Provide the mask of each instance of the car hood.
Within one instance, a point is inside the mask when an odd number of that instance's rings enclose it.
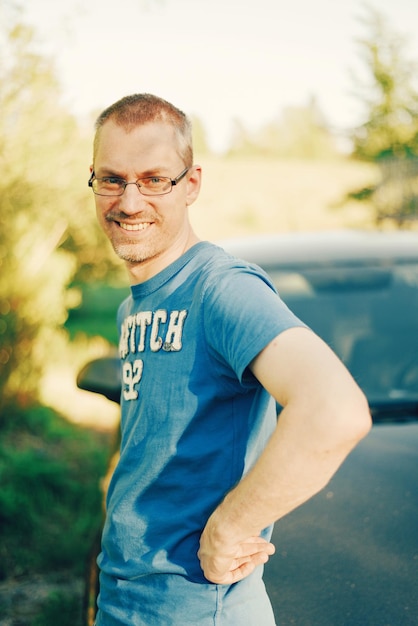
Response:
[[[418,422],[404,423],[381,423],[374,426],[368,436],[358,445],[323,491],[277,523],[273,535],[277,552],[265,567],[265,582],[275,610],[277,623],[302,626],[325,626],[367,624],[380,624],[414,626],[418,612],[418,587],[416,583],[418,556],[418,499],[417,488],[418,466]]]

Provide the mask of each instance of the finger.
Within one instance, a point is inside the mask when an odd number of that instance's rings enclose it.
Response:
[[[238,567],[226,573],[223,577],[223,582],[220,582],[220,584],[232,584],[240,581],[252,574],[257,567],[266,563],[269,557],[265,554],[259,554],[255,557],[243,563]]]
[[[247,564],[247,563],[251,563],[255,565],[255,566],[266,563],[271,555],[264,551],[260,551],[248,556],[238,557],[231,562],[230,571],[234,571],[241,568]]]
[[[275,546],[271,543],[264,540],[261,542],[253,542],[248,540],[240,545],[238,555],[236,556],[243,557],[254,555],[260,553],[265,553],[271,556],[275,551]]]
[[[238,569],[247,563],[255,563],[255,565],[260,565],[263,563],[267,563],[270,555],[265,552],[258,552],[249,556],[244,556],[233,560],[230,567],[230,571],[234,571],[234,570]]]

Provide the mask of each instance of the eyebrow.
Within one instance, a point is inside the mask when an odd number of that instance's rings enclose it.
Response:
[[[157,175],[166,177],[171,178],[168,174],[161,173],[167,168],[159,166],[158,167],[154,167],[144,171],[141,175],[137,177],[137,179],[151,177]],[[118,173],[114,170],[107,167],[103,167],[94,172],[97,174],[99,171],[101,177],[107,176],[111,176],[125,180],[126,177]]]
[[[99,178],[100,177],[109,176],[120,178],[124,178],[123,176],[113,170],[109,168],[103,167],[105,168],[99,168],[98,170],[94,169],[94,171],[96,175],[100,174]]]

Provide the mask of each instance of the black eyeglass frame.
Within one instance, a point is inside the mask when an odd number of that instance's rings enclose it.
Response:
[[[170,183],[168,190],[160,193],[144,193],[141,189],[140,181],[154,178],[153,176],[140,178],[135,181],[131,182],[126,181],[121,178],[119,179],[123,187],[121,193],[109,194],[101,194],[96,192],[93,187],[93,180],[102,180],[101,178],[97,178],[93,170],[87,185],[92,189],[94,194],[103,197],[118,197],[122,196],[125,190],[127,185],[133,184],[137,186],[138,190],[142,195],[149,196],[158,196],[165,195],[169,194],[174,186],[175,186],[183,179],[190,169],[190,167],[186,167],[178,176],[173,179],[163,176],[158,176],[158,178],[163,179]],[[114,178],[118,178],[116,175]]]

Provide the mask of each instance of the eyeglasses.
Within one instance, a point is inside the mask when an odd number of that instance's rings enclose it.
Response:
[[[136,185],[140,193],[147,196],[162,195],[169,194],[172,190],[173,186],[177,185],[186,175],[190,168],[186,167],[176,178],[172,179],[168,177],[158,176],[152,176],[138,179],[134,182],[128,182],[121,178],[114,176],[109,176],[96,178],[94,170],[92,173],[87,185],[92,188],[94,194],[102,196],[122,196],[125,190],[127,185],[133,184]]]

